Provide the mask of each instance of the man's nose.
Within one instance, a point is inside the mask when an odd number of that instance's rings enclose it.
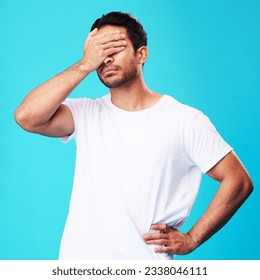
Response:
[[[105,66],[109,66],[113,61],[113,59],[110,55],[109,57],[107,57],[104,61]]]

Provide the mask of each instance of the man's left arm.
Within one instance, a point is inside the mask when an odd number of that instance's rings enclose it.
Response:
[[[147,244],[156,244],[162,246],[155,248],[155,252],[160,253],[166,252],[181,255],[190,253],[207,240],[225,225],[240,207],[253,190],[253,184],[245,168],[233,151],[231,152],[206,173],[212,178],[220,182],[220,186],[216,194],[212,200],[206,211],[191,229],[188,233],[181,233],[179,230],[171,228],[165,224],[155,224],[151,226],[151,229],[160,231],[160,233],[150,234],[145,234],[144,238]]]

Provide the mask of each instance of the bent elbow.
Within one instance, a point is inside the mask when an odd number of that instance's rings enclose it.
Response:
[[[25,130],[31,132],[33,132],[33,125],[31,123],[31,119],[22,108],[18,107],[15,111],[14,114],[14,118],[17,124]]]
[[[23,126],[26,121],[25,120],[25,115],[23,111],[24,110],[19,109],[21,108],[19,107],[15,110],[14,114],[14,118],[16,122],[19,126],[23,127]]]
[[[241,201],[245,201],[250,195],[252,192],[254,188],[251,178],[246,174],[245,176],[241,177],[239,181],[237,181],[237,186],[239,186],[239,190],[237,194]]]
[[[244,185],[244,191],[246,195],[247,198],[253,191],[254,189],[254,186],[252,180],[248,177],[244,182],[243,187]]]

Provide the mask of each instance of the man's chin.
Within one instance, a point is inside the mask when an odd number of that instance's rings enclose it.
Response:
[[[99,80],[107,87],[111,89],[112,88],[116,88],[121,86],[125,83],[122,83],[122,81],[106,81],[102,79]]]
[[[118,76],[116,77],[115,75],[110,77],[104,78],[102,78],[98,75],[99,78],[102,83],[107,87],[111,89],[113,88],[117,88],[125,85],[130,82],[135,78],[137,74],[136,72],[133,72],[127,75],[121,76],[120,77]]]

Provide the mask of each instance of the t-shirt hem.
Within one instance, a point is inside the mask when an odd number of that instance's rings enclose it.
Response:
[[[68,99],[66,99],[62,104],[68,107],[71,112],[71,113],[73,117],[75,128],[74,127],[74,132],[70,135],[63,137],[61,137],[59,138],[62,143],[66,144],[71,140],[75,138],[76,130],[76,128],[75,115],[73,110],[67,102]]]
[[[204,174],[206,173],[212,168],[219,162],[229,153],[234,150],[233,149],[232,147],[227,147],[212,160],[211,159],[210,163],[206,164],[205,166],[201,167],[201,169]]]
[[[71,135],[59,138],[61,142],[65,144],[69,142],[70,140],[74,138],[74,133],[72,134]]]

